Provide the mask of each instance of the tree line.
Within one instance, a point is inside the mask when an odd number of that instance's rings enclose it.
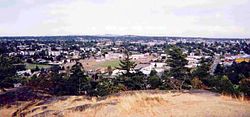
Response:
[[[89,75],[85,70],[83,65],[78,62],[70,68],[65,69],[65,72],[61,73],[55,68],[48,71],[42,69],[38,75],[34,75],[30,77],[21,77],[16,74],[17,69],[15,65],[20,62],[20,60],[2,55],[0,57],[0,87],[3,91],[6,88],[13,87],[13,83],[21,82],[23,85],[31,87],[37,90],[41,90],[54,95],[80,95],[103,96],[122,91],[133,90],[139,90],[156,89],[163,90],[204,89],[239,96],[237,95],[243,94],[250,97],[250,72],[249,63],[235,63],[231,66],[225,67],[219,65],[215,71],[215,75],[211,76],[208,72],[211,64],[211,60],[202,58],[198,66],[194,69],[189,69],[185,67],[188,63],[186,56],[182,51],[182,49],[175,46],[169,46],[166,51],[167,55],[169,55],[166,62],[170,69],[165,71],[160,77],[154,68],[148,76],[144,75],[143,73],[135,69],[136,63],[131,60],[129,50],[124,50],[125,57],[120,62],[118,69],[121,71],[121,74],[115,77],[111,77],[112,68],[108,68],[109,75],[106,75],[98,73],[92,76]]]

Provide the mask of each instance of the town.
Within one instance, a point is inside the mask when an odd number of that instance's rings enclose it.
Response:
[[[126,49],[131,52],[131,59],[137,63],[135,69],[140,71],[146,75],[150,74],[151,70],[155,69],[160,76],[165,70],[169,69],[165,62],[168,56],[165,51],[169,45],[177,45],[183,49],[183,53],[187,55],[185,59],[189,61],[185,67],[192,69],[196,68],[199,64],[201,58],[209,59],[211,62],[215,62],[210,71],[212,75],[218,63],[219,64],[225,66],[229,66],[233,64],[233,62],[239,63],[244,62],[250,62],[250,39],[204,39],[200,38],[164,37],[146,37],[132,36],[121,36],[115,37],[105,36],[101,37],[81,36],[83,37],[75,36],[70,37],[54,37],[56,39],[51,39],[52,37],[23,37],[25,38],[18,37],[14,38],[6,37],[7,38],[2,37],[1,42],[1,52],[9,56],[17,58],[23,62],[17,65],[20,69],[16,74],[23,76],[31,76],[40,73],[40,68],[49,71],[52,66],[60,69],[60,72],[64,72],[77,62],[82,63],[85,69],[90,74],[102,73],[103,74],[108,72],[108,68],[111,67],[113,77],[122,71],[115,68],[119,66],[119,62],[124,56],[123,50]]]
[[[0,117],[250,117],[250,19],[250,0],[0,0]]]
[[[191,96],[195,96],[195,91],[202,95],[207,95],[206,99],[212,96],[211,92],[218,93],[224,95],[231,95],[238,99],[242,97],[248,99],[250,95],[249,81],[250,73],[250,39],[195,38],[185,37],[168,37],[130,36],[112,36],[65,36],[31,37],[1,37],[0,40],[0,106],[12,105],[11,108],[21,108],[13,112],[10,116],[19,116],[17,115],[27,116],[34,112],[38,116],[42,116],[45,114],[39,110],[48,108],[53,109],[46,112],[46,116],[52,114],[58,116],[62,115],[60,112],[67,110],[56,110],[49,106],[38,108],[39,104],[45,101],[58,100],[68,97],[69,99],[74,98],[81,101],[80,96],[86,96],[91,99],[100,98],[121,93],[127,94],[131,91],[135,92],[140,91],[156,91],[158,95],[162,95],[159,91],[179,91],[183,95],[189,90]],[[31,101],[25,108],[19,106]],[[83,107],[75,107],[73,111],[80,111],[77,109]],[[152,97],[144,97],[146,101]],[[77,105],[73,100],[72,105]],[[5,113],[5,107],[1,110]],[[138,92],[137,95],[144,95]],[[176,93],[169,93],[165,95],[174,94]],[[195,97],[195,99],[200,99],[200,97]],[[65,103],[72,102],[67,100]],[[101,104],[101,101],[96,102]],[[93,105],[97,104],[94,101]],[[155,93],[148,93],[152,95]],[[47,103],[54,103],[53,101]],[[33,107],[39,109],[32,109]]]

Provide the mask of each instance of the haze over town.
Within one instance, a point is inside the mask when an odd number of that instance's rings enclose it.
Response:
[[[1,16],[0,21],[0,36],[24,36],[67,35],[100,35],[108,34],[131,35],[177,36],[215,37],[233,37],[246,38],[250,37],[250,21],[248,20],[250,17],[250,1],[248,0],[174,0],[176,1],[168,0],[52,0],[0,0],[0,12]]]

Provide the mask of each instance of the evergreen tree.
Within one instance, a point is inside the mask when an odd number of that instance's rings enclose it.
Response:
[[[159,76],[157,76],[157,71],[154,69],[152,69],[150,73],[147,81],[150,86],[151,89],[155,89],[160,87],[162,84],[162,82]]]
[[[53,94],[58,95],[60,95],[67,94],[66,85],[68,85],[65,78],[64,79],[63,74],[59,74],[58,72],[51,72],[50,75],[51,84],[52,88],[51,86],[49,91]]]
[[[2,56],[1,54],[0,57],[0,89],[4,91],[4,88],[12,87],[14,85],[12,84],[16,82],[17,81],[13,79],[16,74],[16,69],[14,65],[12,64],[12,60],[10,58]]]
[[[122,74],[125,76],[131,76],[130,70],[131,71],[132,69],[133,71],[136,65],[136,63],[135,62],[131,60],[129,51],[127,50],[124,51],[125,58],[122,60],[120,60],[120,63],[118,69],[121,70],[125,70],[125,73]]]
[[[120,64],[118,65],[121,66],[117,68],[120,70],[124,70],[126,72],[122,74],[124,75],[122,75],[117,77],[116,82],[117,82],[124,85],[125,87],[126,85],[126,89],[131,90],[136,90],[145,89],[145,78],[144,74],[138,71],[135,71],[134,69],[136,65],[136,63],[135,62],[131,60],[129,51],[127,50],[124,51],[125,56],[123,60],[120,60]],[[134,72],[131,72],[132,71]]]
[[[233,94],[234,94],[235,90],[234,91],[234,87],[232,83],[227,76],[223,75],[225,76],[219,76],[218,79],[219,77],[219,82],[217,83],[216,88],[220,91],[224,93]]]
[[[157,75],[157,71],[154,69],[152,69],[149,75],[150,76],[156,76]]]
[[[181,49],[175,46],[172,46],[168,51],[167,49],[167,54],[171,56],[169,57],[168,58],[166,62],[167,62],[167,63],[170,67],[170,75],[175,78],[177,79],[181,79],[182,80],[187,76],[188,70],[188,69],[184,66],[188,64],[188,61],[185,59],[186,57],[185,53],[184,55]]]
[[[209,66],[208,60],[207,62],[205,58],[201,58],[201,60],[199,64],[199,66],[197,66],[197,67],[192,73],[193,78],[196,78],[192,80],[195,81],[199,82],[201,79],[202,83],[203,83],[208,86],[209,84],[209,75],[210,77],[209,70],[210,69]]]
[[[96,87],[97,95],[100,96],[104,96],[110,94],[111,94],[112,90],[112,82],[110,80],[106,79],[101,79],[103,80],[99,81]]]
[[[188,77],[188,69],[184,66],[188,64],[188,61],[185,59],[186,57],[185,53],[184,55],[181,49],[175,46],[173,46],[171,47],[167,50],[167,54],[169,55],[168,59],[166,61],[168,65],[169,67],[170,65],[170,68],[169,75],[174,78],[182,81],[181,86],[180,84],[180,88],[181,90],[184,83],[185,83]]]
[[[99,81],[98,82],[96,86],[95,85],[95,90],[92,92],[96,94],[94,95],[101,96],[105,96],[110,94],[115,93],[122,91],[126,90],[125,89],[125,86],[122,84],[115,81],[117,80],[111,79],[103,78],[105,79],[102,79]]]
[[[145,83],[146,85],[145,81],[145,77],[142,73],[138,72],[139,73],[133,73],[131,77],[125,77],[124,80],[124,85],[128,88],[126,89],[133,90],[140,90],[145,89]]]
[[[154,89],[159,88],[159,87],[162,83],[160,78],[156,75],[152,75],[154,76],[150,76],[148,79],[148,84],[149,84],[151,89]]]
[[[83,93],[84,92],[86,93],[91,87],[90,82],[90,78],[87,76],[81,63],[78,62],[74,65],[73,65],[70,71],[71,72],[67,82],[67,89],[69,94],[78,94],[78,95]]]
[[[224,66],[220,64],[218,64],[214,72],[215,75],[221,75],[225,74],[224,71]]]
[[[193,76],[195,77],[202,78],[206,78],[209,74],[208,70],[209,72],[209,65],[207,61],[206,62],[205,58],[201,58],[201,60],[198,67],[194,70],[196,71],[193,71]]]

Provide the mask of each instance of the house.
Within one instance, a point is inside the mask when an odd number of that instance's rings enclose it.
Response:
[[[48,51],[48,55],[57,56],[59,56],[61,53],[61,51]]]
[[[126,73],[126,70],[122,70],[117,69],[113,70],[112,75],[113,76],[117,76],[122,75]],[[130,73],[135,73],[137,71],[131,70]]]
[[[23,84],[19,83],[15,83],[13,84],[15,88],[17,88],[21,86]]]
[[[166,67],[166,63],[157,62],[153,62],[151,63],[150,64],[150,65],[141,69],[140,71],[144,74],[147,75],[149,75],[152,70],[156,70],[157,71],[157,75],[161,76],[163,72],[167,69],[169,68]]]
[[[26,74],[32,75],[30,74],[32,74],[30,69],[26,70],[20,71],[17,71],[17,75],[24,76]]]
[[[235,59],[235,62],[239,63],[244,62],[250,62],[250,55],[244,54],[246,55],[243,55]]]
[[[246,62],[250,62],[250,55],[246,54],[241,54],[239,55],[231,56],[229,55],[225,56],[223,60],[225,62],[231,62],[235,61],[237,63]]]
[[[131,59],[133,60],[144,59],[147,57],[143,54],[133,54],[135,55],[131,55]]]
[[[201,59],[201,58],[205,57],[203,58],[209,58],[209,56],[197,56],[193,54],[195,53],[190,53],[190,55],[186,57],[186,60],[188,60],[188,65],[184,66],[188,68],[193,68],[197,67]]]
[[[167,54],[161,54],[160,57],[160,59],[166,59],[167,58]]]
[[[120,53],[107,53],[109,54],[105,54],[105,57],[107,60],[112,59],[118,59],[123,58],[124,55]]]

